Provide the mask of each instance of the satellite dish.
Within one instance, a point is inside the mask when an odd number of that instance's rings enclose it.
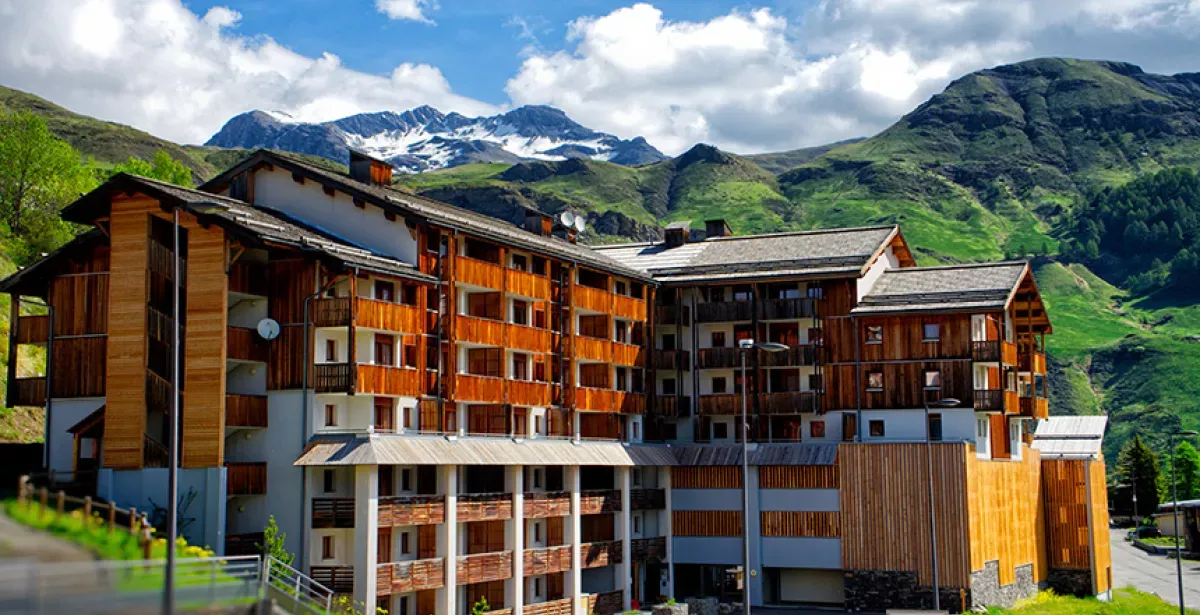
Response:
[[[581,215],[579,216],[575,216],[574,223],[574,228],[579,232],[584,232],[586,225],[586,219]]]
[[[270,340],[277,338],[280,333],[280,326],[278,322],[270,318],[264,318],[258,322],[256,328],[257,332],[263,339]]]
[[[572,212],[568,211],[563,211],[559,216],[559,220],[564,227],[571,227],[575,224],[576,216]]]

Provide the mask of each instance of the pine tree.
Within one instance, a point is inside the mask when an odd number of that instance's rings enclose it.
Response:
[[[1119,454],[1117,468],[1124,484],[1132,487],[1136,484],[1137,516],[1148,516],[1158,508],[1159,500],[1160,467],[1157,455],[1143,441],[1139,435],[1129,441]],[[1127,502],[1122,508],[1128,511],[1132,506]]]
[[[1200,453],[1190,443],[1183,441],[1178,444],[1174,452],[1175,473],[1177,493],[1180,500],[1188,500],[1200,498]]]
[[[290,566],[294,560],[295,555],[287,551],[285,544],[286,534],[280,531],[273,515],[269,517],[268,523],[263,533],[264,539],[263,544],[256,545],[263,551],[264,557],[273,557],[280,562],[286,565]]]

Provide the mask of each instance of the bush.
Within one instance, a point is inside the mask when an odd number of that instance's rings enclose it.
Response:
[[[39,502],[30,501],[23,504],[13,498],[4,502],[5,513],[13,520],[24,525],[47,532],[65,539],[95,553],[100,559],[115,560],[127,560],[142,559],[143,553],[140,537],[130,533],[127,527],[119,526],[109,533],[107,520],[94,510],[90,518],[85,519],[82,509],[59,515],[52,507],[43,508]],[[188,545],[181,537],[176,544],[177,556],[189,558],[211,557],[216,553],[201,547]],[[151,543],[151,559],[166,558],[166,539],[158,538]]]

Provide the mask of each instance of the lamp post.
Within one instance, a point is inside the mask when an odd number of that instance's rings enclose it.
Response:
[[[940,590],[938,574],[938,548],[936,536],[936,522],[933,471],[932,443],[930,421],[930,402],[923,402],[925,422],[925,434],[929,505],[929,526],[930,532],[933,584],[934,610],[940,612]],[[954,398],[945,398],[932,403],[934,407],[943,408],[958,407],[961,402]]]
[[[747,407],[747,394],[748,384],[746,376],[746,356],[748,351],[755,348],[774,353],[787,350],[788,346],[783,344],[770,342],[757,343],[752,339],[743,339],[738,342],[740,351],[742,394],[741,430],[742,442],[742,508],[743,570],[743,609],[745,615],[750,615],[750,555],[748,489],[749,472],[748,467],[748,441],[749,437]]]
[[[1175,442],[1176,437],[1192,437],[1200,434],[1200,432],[1192,430],[1182,430],[1169,435],[1169,449],[1168,453],[1171,457],[1172,487],[1172,507],[1174,526],[1175,557],[1176,561],[1179,608],[1180,615],[1185,615],[1184,596],[1184,589],[1182,573],[1182,555],[1180,546],[1179,503],[1177,489]]]

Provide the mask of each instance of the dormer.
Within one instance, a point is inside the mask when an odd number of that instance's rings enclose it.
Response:
[[[349,154],[349,172],[352,179],[366,184],[387,186],[392,183],[393,166],[381,159],[373,157],[360,151],[350,149]]]
[[[707,238],[727,237],[733,235],[731,228],[724,219],[714,219],[705,221],[705,230]]]
[[[668,249],[680,246],[687,242],[690,236],[690,221],[681,221],[671,223],[666,227],[665,234],[665,245]]]

